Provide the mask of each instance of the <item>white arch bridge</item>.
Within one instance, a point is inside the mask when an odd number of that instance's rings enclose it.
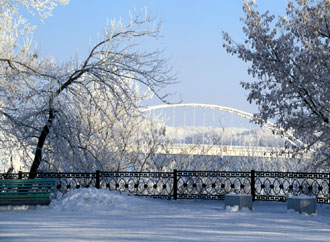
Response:
[[[164,145],[157,146],[156,154],[172,154],[216,156],[259,157],[281,157],[285,158],[302,157],[302,154],[294,152],[295,148],[303,146],[302,142],[294,137],[291,133],[287,132],[268,121],[263,123],[262,127],[252,122],[256,117],[252,114],[232,108],[216,105],[192,103],[174,104],[150,106],[140,110],[147,115],[151,121],[164,127]],[[148,146],[141,146],[139,152],[147,152]]]

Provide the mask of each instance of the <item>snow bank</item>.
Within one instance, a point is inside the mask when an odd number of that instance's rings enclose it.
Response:
[[[62,195],[52,202],[50,206],[39,206],[24,210],[6,210],[0,211],[0,241],[25,242],[39,242],[44,241],[51,242],[74,241],[204,241],[266,241],[270,242],[315,241],[329,241],[330,233],[330,204],[318,204],[319,213],[314,216],[303,216],[297,213],[288,213],[286,203],[257,201],[253,204],[254,210],[239,211],[237,206],[224,208],[224,201],[212,200],[179,200],[173,201],[135,197],[103,189],[88,188],[74,190]]]
[[[252,213],[253,209],[252,207],[252,212],[249,208],[245,207],[242,207],[240,210],[238,205],[233,205],[235,206],[225,206],[225,211],[230,212],[250,212]]]
[[[31,206],[27,205],[23,205],[15,206],[10,205],[6,206],[0,206],[0,211],[13,210],[27,210],[31,208]]]
[[[118,192],[101,189],[91,188],[84,188],[80,189],[70,191],[64,194],[58,194],[57,198],[51,202],[50,207],[56,210],[85,211],[103,210],[116,209],[133,209],[140,205],[147,203],[144,198],[132,197]]]
[[[316,198],[313,194],[312,196],[308,195],[289,195],[288,198],[292,198],[303,199],[315,199]]]
[[[233,206],[225,206],[225,210],[231,212],[238,212],[239,210],[239,206],[237,205]]]

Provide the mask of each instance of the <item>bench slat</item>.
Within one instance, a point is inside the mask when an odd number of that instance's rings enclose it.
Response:
[[[21,196],[36,195],[34,196],[43,195],[49,195],[54,192],[38,192],[30,193],[26,192],[24,193],[0,193],[0,198],[2,197],[9,196],[14,197]]]
[[[37,185],[44,184],[54,184],[55,182],[55,180],[50,180],[32,179],[12,179],[14,180],[6,179],[1,179],[0,181],[0,185],[5,184],[11,185],[14,184],[39,184]]]
[[[1,185],[0,183],[0,187],[10,187],[25,186],[51,186],[55,184],[56,183],[23,183],[25,184],[21,183],[2,183]]]
[[[0,201],[25,201],[30,200],[41,201],[45,201],[46,199],[46,201],[50,200],[48,201],[52,200],[48,197],[44,198],[36,198],[30,197],[32,198],[18,199],[11,199],[9,198],[5,199],[1,199]]]
[[[26,190],[26,189],[33,190],[43,190],[52,189],[55,187],[53,186],[44,186],[36,187],[38,186],[33,187],[29,186],[11,187],[1,187],[0,185],[0,191],[9,191]]]
[[[49,205],[50,203],[50,199],[46,200],[17,200],[1,201],[0,199],[0,206],[15,205]]]
[[[49,187],[45,188],[36,188],[30,189],[26,188],[14,189],[0,189],[0,194],[3,193],[11,193],[15,194],[20,193],[24,194],[25,193],[46,193],[53,192],[54,190],[53,188]]]
[[[37,198],[49,198],[49,195],[27,195],[25,196],[4,196],[0,197],[0,200],[13,199],[22,199]]]
[[[51,181],[52,182],[55,180],[51,179],[45,179],[41,178],[37,178],[35,179],[2,179],[1,178],[0,183],[3,182],[10,182],[8,183],[13,182],[23,183],[28,182],[39,183]]]

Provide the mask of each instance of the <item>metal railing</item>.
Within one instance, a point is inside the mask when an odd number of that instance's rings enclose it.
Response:
[[[265,201],[286,201],[288,196],[293,195],[314,195],[319,203],[326,203],[330,204],[330,173],[312,173],[290,172],[272,172],[256,171],[244,172],[222,171],[181,171],[175,170],[172,172],[115,172],[99,171],[88,173],[71,173],[38,172],[36,178],[51,178],[56,180],[56,186],[57,190],[64,193],[70,190],[75,189],[93,187],[122,192],[137,196],[145,196],[157,198],[175,199],[224,199],[224,194],[251,194],[254,201],[258,200]],[[27,179],[30,173],[24,172],[20,172],[13,174],[0,173],[0,179]]]

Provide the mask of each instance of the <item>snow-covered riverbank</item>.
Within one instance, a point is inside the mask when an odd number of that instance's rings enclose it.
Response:
[[[0,241],[147,241],[278,241],[329,241],[330,235],[330,205],[318,205],[318,214],[309,216],[286,211],[286,203],[258,202],[254,203],[254,212],[224,210],[224,201],[182,200],[173,201],[141,198],[128,196],[114,192],[94,189],[83,189],[70,192],[52,203],[49,207],[0,207]]]

